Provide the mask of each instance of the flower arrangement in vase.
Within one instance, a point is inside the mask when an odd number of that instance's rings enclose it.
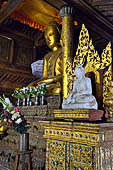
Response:
[[[15,92],[11,95],[17,99],[17,106],[21,105],[20,104],[20,99],[23,100],[24,106],[25,104],[25,96],[24,87],[23,89],[21,88],[22,89],[17,88],[13,91]]]
[[[43,102],[42,103],[43,105],[44,101],[44,97],[46,93],[47,89],[46,88],[46,84],[44,83],[39,86],[35,87],[32,86],[28,87],[24,87],[20,89],[18,88],[17,87],[12,95],[14,97],[18,100],[19,99],[25,99],[26,97],[27,101],[27,105],[31,105],[30,97],[34,97],[33,98],[35,97],[35,103],[37,106],[38,102],[38,97],[41,97]],[[19,106],[18,102],[17,101],[17,106]]]
[[[17,88],[13,91],[15,92],[12,94],[13,97],[23,99],[25,97],[24,88],[19,89],[21,88]]]
[[[1,97],[0,95],[0,103],[4,104],[3,105],[3,113],[1,114],[1,118],[6,122],[7,122],[8,125],[17,132],[23,134],[25,134],[30,127],[30,125],[29,127],[27,121],[24,116],[24,112],[19,110],[19,108],[17,107],[12,107],[12,103],[11,105],[10,100],[7,99],[9,98]]]

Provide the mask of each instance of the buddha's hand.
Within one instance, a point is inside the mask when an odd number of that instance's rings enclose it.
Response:
[[[73,98],[76,98],[80,96],[82,94],[78,93],[75,93],[73,96]]]

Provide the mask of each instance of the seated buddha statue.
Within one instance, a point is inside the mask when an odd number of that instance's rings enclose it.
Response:
[[[62,49],[60,45],[60,37],[61,35],[59,25],[54,21],[55,22],[50,22],[46,27],[44,31],[45,39],[48,46],[51,50],[51,52],[50,52],[44,56],[43,73],[43,78],[34,82],[28,85],[31,86],[36,86],[34,87],[41,85],[39,84],[46,83],[48,86],[48,90],[47,94],[50,95],[56,95],[60,94],[61,90],[61,84],[63,68],[62,66],[63,62],[62,61],[63,57],[62,53]]]
[[[95,98],[92,94],[92,92],[91,79],[87,77],[85,77],[84,72],[84,68],[80,65],[75,68],[75,74],[77,79],[74,81],[73,86],[72,93],[70,93],[68,97],[63,101],[62,108],[65,109],[83,109],[81,108],[86,109],[97,109],[97,103]]]

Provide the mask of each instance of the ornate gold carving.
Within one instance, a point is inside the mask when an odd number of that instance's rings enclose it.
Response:
[[[55,169],[61,170],[72,169],[83,168],[87,170],[94,170],[95,168],[95,148],[93,147],[81,144],[72,143],[68,143],[57,140],[48,140],[47,143],[48,143],[47,146],[48,146],[47,151],[48,151],[46,157],[46,169],[49,170],[57,170]],[[47,163],[48,161],[48,165],[47,167]]]
[[[89,110],[85,109],[78,109],[76,110],[55,110],[53,113],[55,118],[61,118],[70,119],[74,118],[75,120],[75,118],[78,119],[89,119]]]
[[[109,92],[108,90],[108,96],[104,96],[106,97],[104,102],[104,106],[107,111],[108,111],[109,115],[108,121],[113,121],[113,82],[112,81],[108,84],[109,86],[109,90],[108,88]],[[107,78],[107,77],[106,76],[106,78]],[[107,89],[107,86],[106,87]],[[106,89],[105,88],[105,90],[106,90]],[[106,94],[106,93],[105,92],[105,94]]]
[[[112,63],[112,59],[111,54],[112,56],[111,51],[111,43],[109,42],[105,49],[103,51],[101,57],[102,61],[101,64],[100,68],[101,66],[101,69],[103,69],[108,66]]]
[[[88,55],[87,59],[87,63],[91,63],[93,66],[93,68],[94,66],[97,71],[100,67],[100,62],[101,64],[100,59],[98,52],[96,51],[95,50],[95,49],[92,43],[92,40],[90,40],[89,45]]]
[[[73,10],[72,7],[66,6],[61,8],[60,13],[62,17],[62,41],[63,57],[64,55],[63,60],[63,97],[64,99],[67,98],[69,92],[72,87],[71,81],[70,81],[67,73],[65,72],[69,69],[68,68],[67,62],[68,62],[72,63],[73,51],[74,51],[73,48],[73,27],[74,23],[73,21],[72,14]]]
[[[82,29],[80,33],[79,40],[78,49],[77,47],[76,55],[74,59],[73,67],[74,69],[77,65],[81,64],[83,67],[88,53],[89,43],[89,34],[87,28],[86,30],[84,23],[82,26]]]
[[[101,69],[107,68],[106,69],[104,73],[103,80],[103,101],[105,102],[106,97],[107,97],[109,92],[111,92],[112,88],[111,90],[110,83],[112,79],[112,59],[111,48],[111,44],[109,41],[109,43],[106,48],[105,50],[104,48],[102,55],[101,56],[102,60],[101,65]]]
[[[72,68],[72,64],[67,58],[66,65],[66,70],[65,71],[67,75],[67,91],[68,89],[67,94],[69,95],[71,92],[73,82],[72,75],[74,74],[74,70]]]
[[[107,110],[109,114],[109,118],[108,121],[112,121],[113,123],[113,96],[112,98],[113,94],[113,89],[112,74],[112,59],[111,55],[112,57],[111,50],[111,43],[109,43],[106,48],[107,49],[103,50],[102,56],[102,60],[105,62],[103,62],[101,68],[102,66],[102,68],[106,66],[106,68],[104,73],[103,82],[103,94],[104,106],[106,110]]]
[[[97,134],[92,134],[89,132],[76,131],[70,132],[69,130],[65,130],[59,129],[59,130],[55,128],[54,129],[50,129],[46,128],[44,137],[46,138],[50,138],[50,136],[52,140],[52,138],[55,139],[59,139],[57,140],[63,139],[65,141],[73,140],[74,142],[75,140],[79,143],[81,143],[81,140],[84,144],[91,143],[95,146],[96,144],[97,141],[98,143],[99,139]]]
[[[107,71],[105,71],[103,79],[103,100],[105,104],[106,97],[107,98],[109,93],[111,93],[112,88],[110,87],[110,83],[112,79],[112,73],[111,75],[112,71],[112,65],[108,66],[108,67]]]
[[[70,146],[70,169],[78,169],[76,168],[80,169],[91,170],[95,169],[95,148],[93,147],[81,144],[71,143]]]
[[[109,169],[113,167],[113,143],[112,145],[113,138],[112,131],[113,133],[113,128],[112,124],[89,123],[79,122],[63,122],[65,121],[60,122],[56,121],[48,122],[43,121],[45,126],[45,133],[44,137],[47,138],[47,149],[46,166],[46,170],[66,170],[68,169],[73,170],[79,168],[77,169],[92,170],[101,170],[99,169],[105,170]]]
[[[105,49],[103,51],[101,57],[99,57],[99,55],[97,51],[95,51],[95,49],[92,43],[92,40],[89,39],[89,35],[88,31],[83,23],[82,28],[82,29],[80,33],[79,40],[78,49],[77,47],[76,55],[74,59],[73,65],[73,69],[72,73],[73,75],[74,69],[75,67],[80,64],[85,67],[85,73],[89,72],[93,72],[95,75],[95,79],[96,83],[100,84],[100,77],[99,70],[103,71],[103,104],[108,94],[109,90],[110,92],[110,87],[108,85],[109,83],[112,79],[112,65],[111,67],[112,59],[111,49],[111,45],[110,41],[109,43]],[[70,88],[69,92],[71,90]]]
[[[47,150],[49,151],[45,153],[47,153],[47,157],[45,158],[48,158],[49,164],[48,169],[46,165],[46,169],[49,170],[57,170],[55,169],[61,170],[65,170],[65,158],[66,146],[65,148],[66,143],[61,141],[51,140],[49,140],[48,143],[49,148]]]
[[[97,120],[101,120],[103,116],[104,112],[105,111],[99,110],[94,110],[96,111],[89,109],[90,110],[86,109],[75,109],[71,110],[71,109],[66,110],[62,109],[64,110],[54,110],[53,113],[54,117],[58,119],[72,120],[76,119],[75,120],[79,119],[77,120],[90,120],[90,121],[94,120],[92,121]]]
[[[67,114],[62,113],[64,114],[60,113],[59,114],[55,114],[55,118],[59,118],[68,119],[72,119],[72,118],[76,119],[74,118],[79,119],[83,119],[81,118],[85,119],[89,119],[89,114],[85,114],[81,113],[82,114],[78,113],[79,114],[75,113],[71,113]]]

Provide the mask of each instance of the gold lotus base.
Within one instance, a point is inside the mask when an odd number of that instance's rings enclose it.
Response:
[[[76,109],[72,110],[54,110],[53,114],[56,119],[68,119],[83,120],[92,120],[90,121],[94,120],[92,121],[97,120],[101,120],[104,114],[104,111],[100,110],[88,109]]]
[[[41,121],[40,123],[44,126],[45,132],[44,131],[44,136],[47,140],[46,151],[46,170],[68,170],[66,169],[73,170],[79,169],[82,170],[104,170],[113,169],[113,124],[109,123],[90,123],[61,121]]]

